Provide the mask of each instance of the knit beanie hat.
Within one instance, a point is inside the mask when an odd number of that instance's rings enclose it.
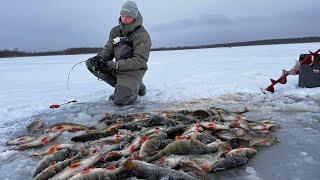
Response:
[[[133,1],[129,1],[131,0],[127,1],[122,5],[122,6],[120,14],[122,15],[126,15],[136,19],[138,16],[138,9],[137,4]]]

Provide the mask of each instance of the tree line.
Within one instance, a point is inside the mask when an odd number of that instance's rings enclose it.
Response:
[[[8,49],[0,50],[0,58],[15,57],[37,56],[41,56],[60,55],[67,55],[86,54],[101,52],[102,48],[92,47],[94,48],[88,47],[83,47],[81,48],[69,48],[64,50],[58,51],[52,51],[38,52],[34,51],[32,52],[28,52],[16,49],[10,50]]]
[[[228,43],[215,44],[196,46],[188,46],[168,47],[152,48],[152,51],[161,51],[174,50],[197,49],[210,48],[227,47],[232,48],[230,47],[245,46],[266,45],[281,44],[304,43],[316,42],[320,42],[320,37],[305,37],[301,38],[294,38],[276,39],[260,40],[240,42]],[[28,52],[16,49],[9,50],[9,49],[0,50],[0,58],[16,57],[35,56],[39,56],[62,55],[69,55],[84,54],[97,53],[99,52],[103,49],[99,47],[83,47],[79,48],[69,48],[64,50],[56,51],[52,51],[38,52],[34,51],[32,52]]]

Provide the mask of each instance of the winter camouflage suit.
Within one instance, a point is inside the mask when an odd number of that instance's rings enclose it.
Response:
[[[152,43],[149,35],[145,28],[142,25],[143,19],[139,11],[138,16],[132,24],[126,25],[122,24],[120,17],[119,20],[119,25],[113,28],[110,33],[109,38],[106,44],[103,49],[99,54],[104,57],[105,61],[111,61],[114,57],[118,64],[118,70],[106,71],[97,70],[89,58],[86,63],[88,69],[92,73],[98,78],[103,80],[110,85],[115,88],[114,95],[114,104],[122,106],[125,105],[130,104],[136,100],[143,77],[147,69],[148,69],[147,64]],[[124,44],[117,43],[119,44],[113,45],[112,40],[117,37],[128,37],[128,41]]]

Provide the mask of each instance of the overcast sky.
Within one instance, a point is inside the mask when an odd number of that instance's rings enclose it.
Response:
[[[320,36],[320,25],[319,21],[320,13],[320,0],[205,0],[135,0],[144,19],[144,25],[149,32],[153,43],[153,47],[197,45],[275,38],[314,36]],[[16,48],[29,51],[58,50],[73,47],[100,47],[104,45],[109,34],[110,29],[118,24],[118,19],[121,6],[124,0],[8,0],[0,0],[0,49],[9,48]]]

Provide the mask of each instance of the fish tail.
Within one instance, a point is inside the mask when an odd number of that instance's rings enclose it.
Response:
[[[87,127],[87,131],[90,131],[98,129],[95,127],[97,126],[89,126],[91,127]]]
[[[148,162],[149,163],[161,158],[162,157],[164,156],[164,152],[163,154],[161,150],[160,152],[159,152],[155,155],[149,158],[146,158],[146,162]]]
[[[223,143],[221,143],[220,145],[220,149],[221,148],[223,152],[230,152],[232,149],[233,148]]]

